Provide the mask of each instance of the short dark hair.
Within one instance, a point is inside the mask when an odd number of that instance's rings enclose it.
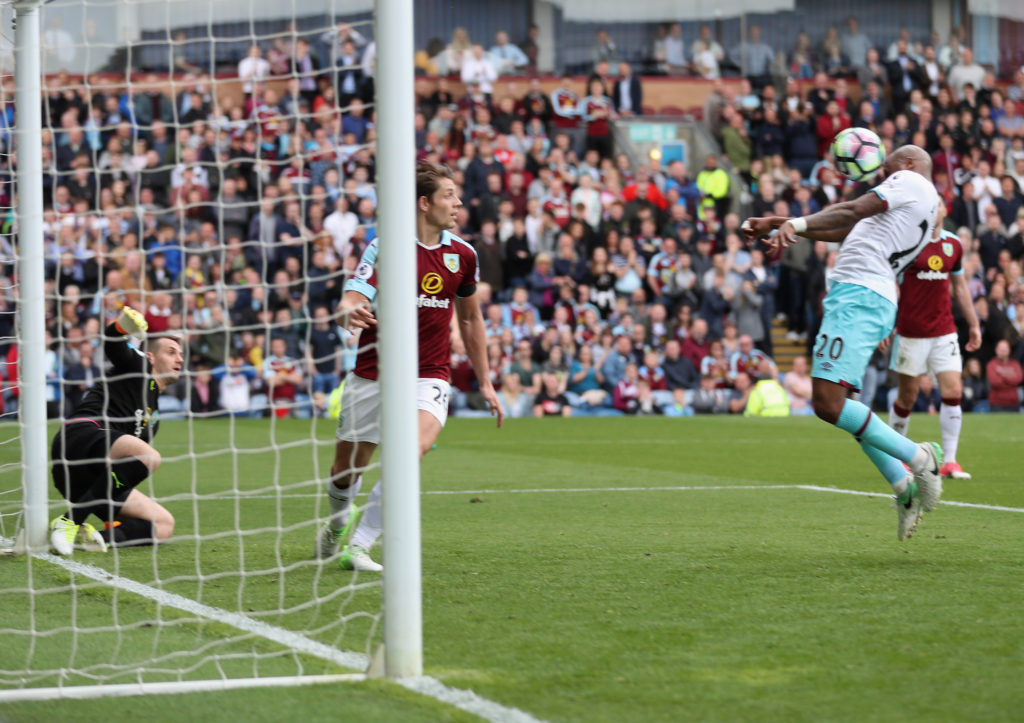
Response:
[[[445,179],[454,180],[454,175],[449,167],[425,161],[417,162],[416,175],[416,193],[417,199],[424,196],[430,199],[441,186],[441,181]]]
[[[183,336],[176,332],[168,331],[153,335],[146,338],[144,342],[144,350],[150,352],[157,353],[164,340],[172,341],[182,347]]]

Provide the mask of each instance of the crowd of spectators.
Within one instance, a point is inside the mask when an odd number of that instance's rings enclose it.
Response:
[[[719,85],[708,101],[706,120],[730,161],[742,175],[751,200],[751,215],[804,215],[866,189],[865,185],[853,186],[835,173],[825,156],[831,139],[838,131],[853,126],[875,130],[890,150],[906,143],[918,144],[932,155],[934,184],[947,208],[946,228],[958,234],[965,249],[964,269],[983,329],[983,347],[975,354],[978,364],[967,363],[968,410],[987,408],[987,387],[1004,386],[1013,375],[1000,375],[991,364],[1001,340],[1005,340],[1011,367],[1024,357],[1021,335],[1024,308],[1022,183],[1024,175],[1024,69],[1016,69],[1010,84],[999,85],[994,74],[974,61],[972,50],[961,43],[957,32],[940,48],[935,38],[916,41],[904,30],[885,52],[874,46],[851,19],[849,33],[838,40],[844,62],[841,73],[855,73],[855,82],[811,61],[811,86],[805,93],[792,76],[778,89],[770,83],[755,93],[753,78],[744,79],[737,85]],[[827,270],[836,249],[820,243],[792,246],[780,258],[777,308],[786,315],[791,340],[812,338],[822,289],[812,270],[822,263]],[[886,355],[879,353],[867,383],[884,376]],[[938,407],[923,393],[918,407],[925,410]],[[955,310],[960,330],[964,331],[961,315]]]
[[[833,134],[852,125],[872,128],[893,148],[912,141],[933,153],[935,186],[948,206],[947,223],[966,245],[965,270],[983,330],[983,346],[965,365],[965,410],[1019,408],[1024,307],[1022,182],[1024,178],[1024,74],[1003,90],[954,37],[946,47],[902,37],[882,54],[851,21],[846,35],[825,39],[820,52],[802,39],[795,76],[777,87],[757,28],[739,51],[746,76],[736,84],[717,80],[704,119],[742,180],[744,207],[734,206],[730,178],[713,153],[691,167],[613,153],[610,122],[642,111],[638,81],[628,63],[617,62],[609,34],[598,37],[593,72],[587,79],[564,77],[550,94],[538,80],[500,80],[535,61],[537,45],[517,48],[500,29],[489,52],[458,28],[451,43],[418,54],[420,68],[461,78],[467,90],[456,92],[447,75],[417,84],[417,157],[453,167],[463,202],[455,231],[478,250],[491,377],[510,416],[592,414],[809,413],[810,382],[802,356],[784,376],[773,359],[772,326],[783,320],[791,342],[811,344],[837,247],[822,242],[795,244],[776,259],[738,233],[743,214],[803,215],[868,189],[838,177],[824,156]],[[103,367],[100,332],[125,303],[145,311],[151,331],[183,334],[189,373],[160,400],[162,412],[328,415],[341,377],[353,364],[358,339],[338,329],[333,318],[345,278],[375,234],[374,44],[343,23],[328,37],[329,56],[314,58],[307,38],[253,47],[237,67],[244,94],[240,102],[205,75],[187,73],[170,96],[163,77],[149,76],[125,88],[51,78],[44,104],[43,158],[51,413],[67,412]],[[14,301],[11,236],[1,236],[4,291],[0,296],[0,337],[8,342],[2,370],[8,411],[16,403],[11,325]],[[483,414],[465,348],[453,339],[453,414]],[[667,26],[663,46],[668,71],[694,69],[676,28]],[[885,407],[886,359],[879,351],[865,382],[864,399]],[[721,51],[703,29],[692,47]],[[0,117],[13,118],[9,83]],[[11,183],[3,184],[0,206],[11,206]],[[931,388],[924,384],[919,408],[929,410]],[[806,91],[795,79],[810,76]]]

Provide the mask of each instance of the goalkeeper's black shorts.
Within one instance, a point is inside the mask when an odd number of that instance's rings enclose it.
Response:
[[[109,480],[108,452],[115,441],[127,433],[102,427],[98,422],[85,418],[70,420],[63,425],[54,437],[51,450],[53,483],[60,494],[70,502],[75,502],[92,489],[99,483]],[[130,492],[130,488],[106,490],[103,496],[122,504]]]

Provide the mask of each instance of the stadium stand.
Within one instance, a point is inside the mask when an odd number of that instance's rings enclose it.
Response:
[[[873,128],[891,148],[915,142],[934,155],[936,187],[949,208],[947,224],[969,248],[965,270],[984,328],[984,345],[973,355],[984,369],[1004,339],[1016,360],[1024,359],[1024,75],[1019,54],[1003,50],[1004,79],[973,61],[966,45],[932,37],[927,1],[905,3],[900,16],[908,41],[903,43],[877,0],[857,4],[863,27],[817,2],[798,1],[802,27],[787,13],[755,18],[761,30],[742,43],[738,19],[714,24],[723,78],[660,76],[666,28],[652,23],[625,24],[610,37],[596,24],[569,22],[557,15],[556,65],[573,74],[569,89],[583,115],[552,115],[555,75],[502,76],[488,95],[453,73],[471,41],[490,47],[499,29],[523,46],[534,70],[537,54],[526,19],[512,12],[462,13],[458,29],[447,3],[430,0],[417,31],[423,70],[451,71],[450,78],[424,74],[417,86],[419,157],[454,167],[466,206],[457,233],[482,250],[493,381],[498,388],[516,363],[516,346],[529,341],[534,365],[542,369],[555,355],[565,367],[545,371],[547,395],[564,394],[573,414],[615,414],[637,410],[686,414],[716,362],[694,359],[694,374],[657,379],[669,340],[688,341],[699,321],[729,359],[751,338],[785,370],[813,341],[834,247],[823,243],[801,245],[774,259],[736,242],[745,214],[803,214],[868,190],[838,177],[823,154],[835,129],[852,125]],[[353,363],[355,339],[323,321],[323,308],[333,313],[344,279],[375,234],[373,66],[367,15],[353,15],[326,34],[321,15],[300,19],[290,28],[271,20],[163,30],[115,52],[96,76],[51,75],[44,107],[47,270],[53,293],[48,314],[55,384],[51,414],[63,412],[103,361],[96,352],[98,330],[126,304],[146,310],[152,324],[186,333],[189,370],[213,370],[203,385],[246,379],[249,409],[227,394],[231,413],[326,414],[330,392]],[[650,124],[681,129],[686,122],[719,144],[683,160],[668,156],[669,145],[632,143]],[[12,337],[15,230],[8,216],[0,234],[0,337]],[[0,91],[1,207],[12,206],[13,80],[6,78]],[[303,370],[304,381],[287,401],[268,398],[264,376],[283,364]],[[455,415],[481,414],[463,358],[455,358]],[[195,409],[196,377],[188,377],[161,401],[170,414]],[[655,403],[616,403],[629,362]],[[255,38],[269,70],[253,81],[237,74]],[[880,351],[867,401],[886,406],[885,357]],[[639,71],[638,90],[620,88],[620,61]],[[6,375],[3,412],[17,409],[17,381]],[[585,357],[586,387],[573,392],[571,367]],[[683,22],[686,58],[703,24]],[[865,69],[885,86],[874,96],[857,79]],[[744,78],[763,45],[767,66]],[[602,81],[603,95],[587,97],[588,76]],[[710,385],[734,395],[734,374]],[[271,338],[283,338],[285,353],[269,358]],[[873,66],[862,49],[876,47],[881,61]],[[13,343],[0,351],[7,363],[18,354]],[[530,394],[525,378],[510,394]],[[515,407],[530,415],[529,398]]]

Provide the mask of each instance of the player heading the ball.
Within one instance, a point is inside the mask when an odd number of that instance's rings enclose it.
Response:
[[[850,433],[889,483],[895,495],[898,514],[897,538],[903,540],[911,536],[923,513],[935,509],[942,491],[940,472],[943,451],[937,443],[916,444],[888,426],[865,405],[848,397],[858,389],[873,351],[891,333],[897,314],[896,276],[912,263],[932,236],[940,199],[931,182],[931,158],[922,148],[910,145],[895,150],[885,162],[886,179],[869,193],[851,201],[835,204],[809,216],[789,219],[781,217],[750,218],[743,225],[744,233],[753,240],[778,229],[768,242],[775,247],[785,247],[802,237],[843,243],[834,267],[832,286],[824,300],[824,317],[812,351],[812,405],[818,417]]]

